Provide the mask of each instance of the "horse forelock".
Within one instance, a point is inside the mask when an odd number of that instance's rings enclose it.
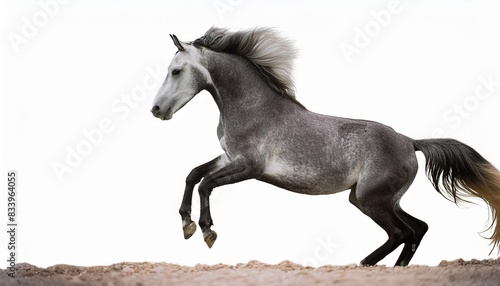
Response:
[[[295,98],[295,90],[292,73],[293,71],[293,62],[297,53],[293,44],[290,40],[280,36],[278,32],[271,28],[257,28],[249,30],[235,32],[231,32],[227,29],[212,27],[204,35],[193,42],[193,45],[200,47],[205,47],[217,52],[226,52],[240,55],[245,57],[257,66],[261,72],[265,75],[272,88],[282,95]]]

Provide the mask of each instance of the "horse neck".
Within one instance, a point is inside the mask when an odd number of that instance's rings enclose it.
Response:
[[[213,85],[206,89],[212,94],[218,106],[222,116],[228,118],[231,114],[240,118],[248,114],[249,115],[255,116],[255,112],[265,112],[284,104],[292,104],[292,100],[287,100],[275,92],[266,81],[265,77],[253,63],[241,56],[231,54],[209,51],[205,51],[207,67],[212,79]]]

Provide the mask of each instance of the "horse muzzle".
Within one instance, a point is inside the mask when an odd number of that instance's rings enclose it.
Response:
[[[173,114],[172,110],[172,106],[168,107],[166,111],[162,111],[160,106],[156,105],[152,107],[151,111],[155,117],[156,117],[162,120],[168,120],[172,118]]]

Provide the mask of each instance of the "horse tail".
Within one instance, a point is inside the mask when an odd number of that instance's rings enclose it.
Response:
[[[414,140],[414,146],[416,151],[421,151],[424,155],[426,159],[426,174],[436,190],[446,198],[457,204],[461,202],[469,202],[466,197],[477,197],[485,201],[490,211],[490,218],[491,224],[485,231],[493,230],[491,237],[493,247],[492,252],[496,247],[500,252],[500,172],[477,152],[469,146],[456,140],[450,139],[426,139],[424,140]]]

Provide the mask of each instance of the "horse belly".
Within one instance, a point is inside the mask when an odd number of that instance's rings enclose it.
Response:
[[[316,195],[333,194],[351,188],[356,182],[356,174],[351,174],[334,169],[327,164],[293,164],[284,160],[275,158],[268,161],[263,175],[259,180],[263,181],[293,192],[305,194]]]

